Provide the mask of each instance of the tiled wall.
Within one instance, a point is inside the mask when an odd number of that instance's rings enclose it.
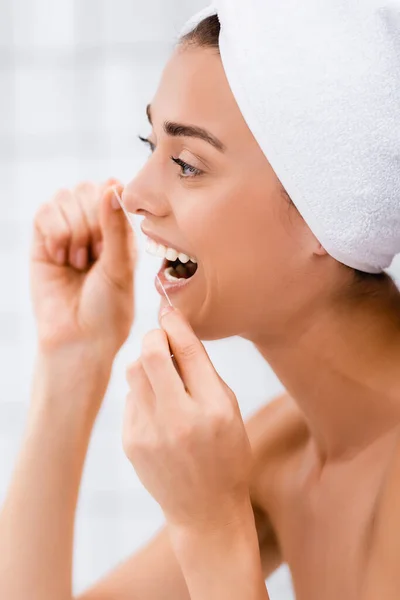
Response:
[[[0,0],[0,271],[1,275],[0,322],[0,500],[4,497],[20,440],[27,409],[35,348],[35,326],[31,311],[28,282],[28,258],[33,216],[41,203],[49,199],[58,188],[73,185],[84,179],[101,181],[113,175],[127,182],[145,159],[145,151],[136,139],[137,133],[149,133],[143,109],[155,90],[159,76],[180,26],[190,14],[205,4],[202,0],[44,0]],[[88,456],[78,510],[75,561],[75,590],[80,591],[148,539],[162,523],[161,510],[142,487],[122,451],[120,437],[122,411],[126,392],[125,367],[138,355],[141,336],[156,325],[158,298],[153,287],[154,259],[142,254],[138,274],[137,320],[131,336],[118,356],[103,408],[97,421]],[[279,383],[250,345],[239,339],[206,344],[217,369],[237,394],[245,417],[281,389]],[[283,568],[270,580],[271,600],[292,599],[287,571]]]

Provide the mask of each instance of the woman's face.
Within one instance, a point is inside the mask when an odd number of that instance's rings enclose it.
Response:
[[[153,152],[142,169],[126,187],[123,199],[128,210],[145,216],[141,227],[151,237],[196,259],[197,271],[182,287],[169,284],[168,292],[174,305],[184,313],[201,339],[218,339],[236,334],[255,341],[263,328],[272,334],[277,327],[288,322],[322,288],[321,273],[316,272],[315,256],[318,244],[301,217],[284,196],[280,183],[245,122],[230,89],[220,58],[215,50],[193,47],[176,49],[165,69],[150,109],[152,129],[148,136]],[[182,130],[165,132],[164,125],[168,122],[205,129],[222,144],[182,134]],[[185,162],[190,167],[177,164],[171,157]],[[310,281],[320,282],[310,286]]]

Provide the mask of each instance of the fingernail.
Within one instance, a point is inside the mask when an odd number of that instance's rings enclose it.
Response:
[[[115,190],[114,192],[113,190],[112,201],[111,199],[112,208],[115,210],[117,210],[121,209],[120,203],[116,196]]]
[[[65,248],[64,248],[57,250],[56,259],[58,263],[58,264],[62,265],[65,263],[66,257],[66,252]]]
[[[75,264],[78,269],[82,270],[86,267],[88,254],[87,252],[87,248],[86,247],[82,247],[77,251],[76,256]]]
[[[167,306],[163,307],[160,313],[160,319],[169,313],[174,311],[174,307],[170,305],[165,305]]]

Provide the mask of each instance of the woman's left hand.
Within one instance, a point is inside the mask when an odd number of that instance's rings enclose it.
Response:
[[[127,369],[127,378],[130,388],[126,404],[123,432],[123,448],[143,484],[160,505],[169,525],[203,531],[218,529],[239,520],[242,516],[241,509],[247,510],[252,460],[251,448],[235,395],[221,379],[209,359],[204,347],[182,315],[176,308],[160,317],[162,329],[152,331],[144,337],[141,357]],[[172,362],[171,350],[174,355],[180,375]]]

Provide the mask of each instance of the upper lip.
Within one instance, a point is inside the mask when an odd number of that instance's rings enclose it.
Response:
[[[157,235],[147,230],[141,225],[141,229],[144,234],[159,244],[161,244],[168,248],[172,248],[181,253],[194,257],[194,255],[189,253],[185,250],[184,250],[177,245],[173,243],[169,242]]]

